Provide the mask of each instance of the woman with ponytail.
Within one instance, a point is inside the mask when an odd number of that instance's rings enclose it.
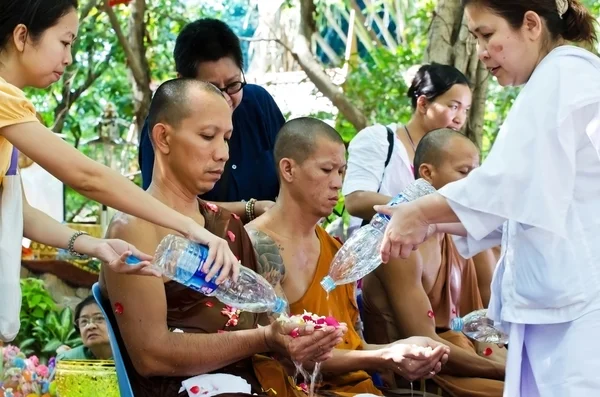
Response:
[[[437,193],[393,208],[377,207],[378,211],[392,215],[381,249],[383,261],[396,256],[407,257],[414,248],[435,232],[446,231],[461,235],[457,241],[463,255],[469,256],[502,242],[502,256],[494,275],[488,316],[510,334],[504,395],[511,397],[550,397],[595,396],[600,389],[600,346],[597,342],[597,330],[600,326],[600,158],[600,58],[568,42],[592,45],[596,40],[594,19],[579,0],[463,0],[469,29],[477,40],[480,59],[502,86],[523,86],[486,161],[464,179],[447,185]]]

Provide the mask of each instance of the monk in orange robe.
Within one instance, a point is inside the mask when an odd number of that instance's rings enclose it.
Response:
[[[470,260],[460,257],[451,237],[445,234],[436,234],[424,243],[406,259],[397,259],[382,265],[363,280],[365,338],[370,343],[387,343],[414,335],[424,335],[449,345],[451,352],[448,363],[434,379],[435,384],[443,390],[443,394],[455,397],[502,397],[505,368],[505,349],[492,345],[483,346],[470,340],[462,333],[450,331],[450,323],[453,318],[484,307],[478,281],[489,283],[496,259],[494,251],[485,252]],[[416,149],[415,168],[416,176],[426,179],[437,189],[453,181],[463,178],[473,169],[479,166],[479,152],[471,141],[455,131],[444,129],[430,132],[421,141]],[[484,284],[485,300],[489,299],[489,285]]]
[[[257,270],[272,283],[280,294],[288,298],[291,314],[302,314],[306,311],[323,316],[334,316],[338,321],[346,323],[349,329],[342,342],[334,351],[333,357],[322,363],[321,370],[323,377],[318,386],[318,394],[354,395],[360,393],[383,394],[375,387],[368,371],[390,370],[400,376],[413,380],[437,373],[446,359],[447,347],[428,338],[414,338],[383,345],[372,345],[365,343],[360,334],[360,324],[354,284],[339,286],[328,295],[319,283],[328,273],[331,262],[341,244],[318,226],[319,219],[330,215],[337,202],[346,164],[344,144],[338,133],[324,122],[310,118],[301,118],[287,122],[279,133],[275,144],[274,153],[278,168],[281,185],[276,204],[260,217],[249,223],[246,227],[258,255]],[[309,370],[315,363],[303,363]]]

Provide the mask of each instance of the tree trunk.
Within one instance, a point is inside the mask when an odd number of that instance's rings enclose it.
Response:
[[[146,47],[144,42],[146,35],[146,24],[145,20],[146,6],[146,0],[135,0],[130,4],[131,10],[131,16],[129,22],[129,31],[126,37],[114,12],[105,0],[105,11],[109,17],[110,22],[125,53],[133,88],[135,120],[138,136],[142,128],[150,106],[152,94],[150,87],[150,74],[149,67],[146,56]]]
[[[473,90],[473,100],[468,120],[464,129],[465,135],[471,139],[477,146],[481,148],[482,133],[489,74],[478,58],[475,41],[470,39],[463,11],[460,0],[440,0],[432,19],[429,35],[428,45],[424,59],[425,63],[435,62],[454,66],[468,77],[472,84]]]
[[[296,37],[291,51],[295,59],[319,91],[331,101],[351,124],[359,131],[366,127],[367,120],[364,114],[344,94],[341,88],[333,83],[320,64],[310,50],[310,41],[312,36],[315,32],[315,28],[314,14],[315,8],[313,0],[301,0],[301,21],[299,29],[299,33]]]

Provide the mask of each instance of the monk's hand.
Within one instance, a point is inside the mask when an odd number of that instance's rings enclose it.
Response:
[[[399,257],[406,258],[435,231],[425,220],[417,200],[412,202],[399,204],[392,207],[388,206],[374,206],[375,211],[392,217],[385,230],[383,240],[380,249],[380,254],[383,263],[387,263],[390,258],[395,258]]]
[[[448,347],[429,338],[421,337],[413,337],[393,343],[382,349],[381,356],[384,360],[387,367],[397,374],[410,381],[432,377],[440,371],[442,366],[448,359],[449,348]]]
[[[150,265],[153,257],[140,251],[134,246],[122,240],[116,239],[97,239],[93,238],[95,247],[93,248],[92,255],[107,264],[115,272],[121,273],[161,277],[161,273]],[[140,260],[134,265],[126,263],[128,256],[133,256]]]
[[[224,239],[217,236],[207,230],[195,222],[192,221],[188,227],[185,237],[191,240],[199,243],[208,246],[209,252],[202,270],[206,275],[205,281],[210,281],[218,274],[216,281],[217,284],[220,284],[228,278],[237,281],[240,270],[240,263],[229,247],[229,243]],[[236,235],[231,238],[235,239]]]
[[[265,341],[270,351],[277,353],[285,357],[289,357],[292,361],[301,363],[308,362],[322,362],[332,357],[334,347],[341,343],[347,328],[343,323],[338,328],[329,326],[318,329],[315,329],[313,325],[301,325],[276,321],[263,328],[265,335]]]

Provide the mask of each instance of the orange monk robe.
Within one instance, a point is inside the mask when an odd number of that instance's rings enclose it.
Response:
[[[441,245],[441,263],[437,278],[428,294],[436,324],[436,331],[441,338],[466,350],[470,350],[477,353],[476,347],[463,333],[449,331],[451,319],[457,316],[463,316],[475,310],[483,308],[473,259],[464,259],[459,254],[450,235],[445,235]],[[389,343],[402,339],[401,326],[395,325],[395,319],[391,306],[386,302],[385,306],[381,305],[382,300],[378,299],[376,304],[370,298],[369,290],[363,289],[365,336],[369,343]],[[456,397],[501,397],[503,393],[504,383],[496,380],[480,378],[460,377],[443,374],[432,379],[445,391],[445,395]],[[375,284],[369,283],[373,288],[377,288]]]
[[[327,233],[323,228],[317,227],[316,232],[320,242],[320,254],[314,277],[305,295],[297,302],[290,304],[290,310],[292,314],[302,314],[305,310],[321,316],[331,316],[348,325],[348,330],[342,343],[336,347],[339,349],[354,350],[361,349],[363,342],[355,328],[359,318],[359,312],[356,300],[354,284],[350,284],[339,286],[328,295],[319,283],[328,273],[332,261],[341,244]],[[323,378],[318,388],[318,392],[334,392],[341,395],[354,395],[360,393],[382,394],[374,385],[370,376],[364,371],[356,371],[339,375],[323,374]]]

